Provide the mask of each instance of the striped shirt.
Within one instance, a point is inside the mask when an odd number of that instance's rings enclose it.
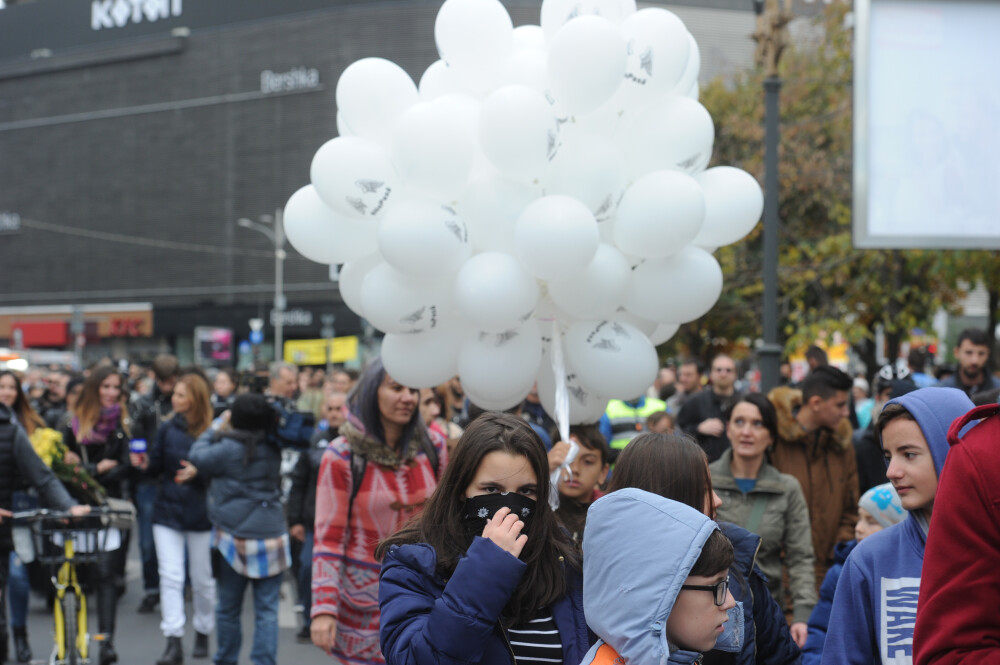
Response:
[[[238,538],[218,528],[213,528],[212,544],[237,574],[253,579],[260,579],[272,577],[289,569],[291,560],[289,536],[287,532],[276,538],[260,539],[248,539]]]
[[[523,663],[552,664],[563,662],[563,652],[559,632],[550,609],[545,607],[534,619],[526,623],[514,625],[506,631],[515,658],[515,662],[519,665]]]

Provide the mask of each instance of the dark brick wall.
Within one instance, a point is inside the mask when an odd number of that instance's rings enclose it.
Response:
[[[433,22],[439,3],[367,3],[287,18],[193,31],[181,53],[0,80],[0,211],[17,212],[24,222],[21,232],[0,237],[0,305],[133,301],[140,300],[162,305],[227,304],[258,301],[252,291],[266,292],[273,288],[273,265],[268,242],[260,234],[236,227],[234,220],[272,212],[309,179],[309,165],[316,148],[336,134],[335,84],[341,72],[354,60],[371,55],[390,58],[408,70],[415,80],[437,56],[433,44]],[[134,107],[260,91],[260,71],[285,72],[297,66],[319,70],[321,88],[260,98],[138,113]],[[294,285],[327,283],[328,268],[307,261],[292,250],[284,267],[289,299],[337,298],[333,284],[324,291],[297,289]],[[537,2],[511,8],[516,24],[537,21]],[[115,109],[134,109],[121,117],[76,119],[73,114],[93,114]],[[192,243],[206,252],[135,243]],[[34,121],[38,126],[21,128],[22,121]],[[120,234],[128,242],[99,234]],[[55,231],[47,224],[70,228]]]

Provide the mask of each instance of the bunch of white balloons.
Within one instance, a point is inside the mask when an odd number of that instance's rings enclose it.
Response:
[[[437,15],[434,36],[441,59],[428,67],[418,85],[397,64],[376,57],[359,60],[344,70],[336,89],[338,136],[320,147],[311,164],[311,183],[292,195],[284,212],[287,237],[307,259],[342,266],[339,285],[345,304],[385,333],[382,358],[389,374],[407,386],[432,386],[458,373],[469,399],[487,409],[503,409],[521,402],[536,381],[543,405],[552,412],[556,384],[567,386],[570,423],[597,421],[610,397],[631,399],[645,392],[658,370],[654,345],[667,341],[681,325],[707,313],[722,292],[722,271],[711,251],[744,237],[760,219],[764,199],[757,181],[743,170],[725,166],[707,169],[715,137],[712,117],[697,100],[700,59],[697,45],[677,15],[661,8],[636,9],[635,0],[543,0],[540,24],[515,28],[499,0],[446,0]],[[564,363],[543,362],[557,343]]]

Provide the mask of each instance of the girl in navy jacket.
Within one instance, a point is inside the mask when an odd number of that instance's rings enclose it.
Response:
[[[583,614],[580,564],[570,539],[558,525],[548,502],[549,491],[548,464],[543,444],[525,421],[511,414],[486,413],[471,424],[455,448],[454,456],[421,515],[380,545],[376,556],[383,559],[379,588],[381,649],[388,665],[432,665],[450,663],[472,663],[510,665],[525,663],[559,663],[578,665],[592,644]]]

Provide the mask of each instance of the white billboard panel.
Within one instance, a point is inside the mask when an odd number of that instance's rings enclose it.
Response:
[[[1000,0],[857,0],[855,4],[854,243],[861,248],[1000,248]]]

